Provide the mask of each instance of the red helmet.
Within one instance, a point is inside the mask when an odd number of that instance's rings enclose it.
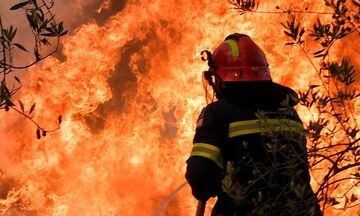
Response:
[[[271,81],[268,65],[264,52],[251,40],[249,36],[242,34],[234,33],[236,34],[229,35],[222,44],[221,44],[214,50],[213,55],[213,61],[215,65],[215,73],[225,82],[232,82],[255,81]]]

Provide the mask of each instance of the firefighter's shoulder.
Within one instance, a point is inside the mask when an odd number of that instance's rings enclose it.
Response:
[[[223,119],[224,112],[225,114],[226,112],[226,108],[227,104],[223,102],[225,101],[219,100],[221,101],[216,101],[209,104],[205,107],[204,107],[200,113],[196,124],[196,128],[202,127],[204,123],[204,121],[209,121],[217,119]]]

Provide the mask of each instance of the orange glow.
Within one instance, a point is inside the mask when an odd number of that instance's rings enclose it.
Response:
[[[19,116],[0,112],[0,215],[51,215],[55,216],[102,215],[154,215],[167,196],[184,182],[185,162],[191,149],[196,119],[202,107],[206,105],[200,73],[208,67],[200,58],[200,52],[205,49],[212,50],[230,33],[239,32],[250,35],[266,53],[270,66],[273,80],[292,87],[296,90],[305,89],[309,83],[316,83],[316,72],[299,48],[283,46],[289,41],[280,24],[292,16],[287,14],[270,14],[253,13],[240,16],[226,1],[219,1],[161,0],[138,1],[129,0],[124,8],[101,25],[92,20],[78,27],[62,40],[62,51],[64,58],[51,57],[29,70],[29,84],[21,90],[21,99],[29,108],[36,101],[35,119],[47,127],[56,126],[56,116],[61,114],[63,118],[61,129],[37,141],[34,126]],[[194,215],[197,203],[187,185],[168,206],[163,215],[180,216]],[[324,11],[323,2],[305,1],[268,1],[262,0],[258,10],[274,11],[276,6],[284,8],[290,5],[300,8],[304,5],[315,11]],[[110,8],[117,1],[103,1],[97,12]],[[301,15],[306,25],[316,21],[316,15]],[[304,122],[312,118],[303,110],[299,110]],[[359,47],[347,47],[349,54],[358,53]],[[331,216],[338,211],[330,209],[326,213]],[[352,61],[357,65],[359,60],[349,55]],[[344,46],[351,41],[350,37],[342,42]],[[322,174],[313,172],[317,179]]]
[[[111,6],[111,1],[109,0],[104,0],[101,4],[99,8],[97,10],[98,13],[100,13],[103,11],[101,10],[106,10],[110,8]]]

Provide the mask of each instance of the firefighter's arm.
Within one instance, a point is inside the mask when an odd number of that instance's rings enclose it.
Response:
[[[196,156],[193,156],[188,159],[187,164],[187,170],[185,176],[190,185],[192,189],[192,193],[195,198],[199,200],[207,200],[211,197],[216,196],[221,190],[221,172],[220,168],[213,164],[213,162],[204,158]]]
[[[189,158],[187,161],[187,168],[185,176],[191,187],[194,197],[199,200],[206,200],[213,196],[216,196],[221,190],[221,184],[223,163],[221,153],[221,145],[224,136],[223,133],[224,129],[223,126],[215,114],[211,109],[205,109],[199,117],[192,150]]]

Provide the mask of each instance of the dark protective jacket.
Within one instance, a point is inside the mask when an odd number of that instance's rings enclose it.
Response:
[[[306,141],[302,124],[293,106],[297,103],[295,92],[289,88],[270,82],[263,83],[253,83],[247,86],[235,86],[222,93],[219,100],[210,104],[203,109],[198,119],[192,152],[187,162],[186,178],[190,185],[194,196],[199,200],[206,200],[212,196],[217,196],[218,200],[214,207],[212,215],[225,216],[250,215],[322,215],[310,185],[310,180],[306,150]]]

